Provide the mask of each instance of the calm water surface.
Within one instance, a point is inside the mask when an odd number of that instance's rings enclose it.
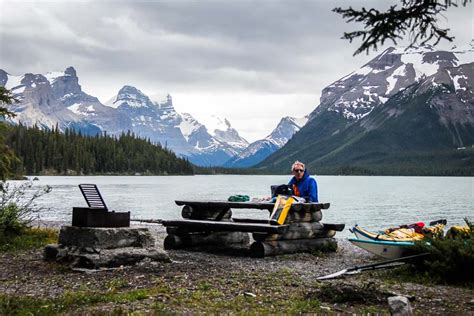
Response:
[[[323,211],[323,221],[330,223],[345,223],[347,229],[356,223],[371,230],[382,229],[388,226],[418,221],[428,222],[435,219],[446,218],[449,224],[463,224],[463,217],[468,216],[474,217],[474,177],[383,177],[347,176],[315,176],[318,182],[320,202],[331,202],[331,208]],[[50,209],[40,216],[46,220],[71,220],[72,206],[87,206],[77,186],[81,183],[93,183],[97,184],[109,208],[119,211],[131,211],[132,218],[175,219],[180,218],[181,208],[174,204],[174,200],[180,199],[195,200],[226,200],[230,195],[243,194],[260,198],[270,195],[270,185],[287,183],[289,176],[211,175],[192,176],[140,177],[105,176],[77,177],[39,177],[40,181],[35,181],[35,185],[49,185],[53,188],[52,192],[40,198],[38,203]],[[234,214],[241,217],[264,218],[268,217],[268,212],[260,210],[235,210]],[[346,230],[337,237],[348,237],[352,235]]]

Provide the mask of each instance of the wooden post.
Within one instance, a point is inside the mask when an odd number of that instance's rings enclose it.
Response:
[[[316,239],[306,239],[284,240],[269,241],[261,242],[257,241],[253,243],[250,248],[250,253],[252,257],[261,257],[302,252],[325,251],[335,251],[337,248],[337,241],[333,238],[318,238]]]

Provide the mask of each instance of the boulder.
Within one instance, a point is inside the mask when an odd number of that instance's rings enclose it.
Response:
[[[76,268],[96,269],[105,267],[109,268],[135,264],[147,258],[153,261],[168,262],[172,261],[166,253],[153,248],[145,248],[129,247],[110,249],[99,249],[87,248],[67,247],[56,244],[46,245],[44,252],[44,260],[49,261],[55,261],[70,264],[71,267]]]
[[[166,253],[155,248],[155,241],[150,232],[147,228],[132,228],[128,227],[114,228],[97,228],[66,226],[62,226],[59,235],[58,244],[47,245],[44,249],[43,256],[45,261],[54,261],[68,264],[74,268],[96,269],[101,268],[110,268],[135,264],[145,259],[156,261],[170,262],[170,258]]]
[[[403,296],[394,296],[388,298],[388,302],[391,315],[394,316],[412,316],[413,314],[412,308],[408,298]]]
[[[129,227],[111,228],[99,228],[67,226],[63,226],[60,230],[58,244],[69,247],[73,246],[83,248],[90,248],[111,249],[127,247],[138,247],[145,248],[154,246],[155,241],[151,234],[147,228],[133,228]]]

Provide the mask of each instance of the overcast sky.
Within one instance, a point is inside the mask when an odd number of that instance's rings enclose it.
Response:
[[[387,7],[392,1],[301,1],[293,0],[229,1],[191,0],[147,1],[0,1],[0,68],[14,75],[65,70],[69,65],[76,68],[83,91],[106,102],[124,85],[132,85],[149,95],[171,93],[177,112],[188,112],[205,124],[212,114],[228,118],[233,126],[250,142],[268,135],[283,116],[303,116],[311,112],[318,105],[321,91],[327,85],[353,71],[381,52],[390,44],[368,55],[351,56],[360,42],[353,43],[340,39],[344,31],[351,31],[361,26],[345,23],[340,16],[330,11],[336,6],[370,7],[376,4],[381,8]],[[455,44],[465,45],[474,37],[473,4],[467,7],[450,9],[440,23],[451,27],[451,34],[456,36]],[[453,43],[444,43],[439,47],[451,47]]]

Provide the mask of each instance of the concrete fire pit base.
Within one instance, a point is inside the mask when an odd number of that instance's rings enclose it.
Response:
[[[167,254],[154,248],[155,242],[151,234],[147,228],[132,228],[128,227],[120,228],[88,228],[69,226],[64,226],[60,229],[58,244],[47,245],[44,249],[44,260],[61,262],[70,264],[71,267],[93,269],[105,267],[118,267],[124,265],[132,265],[146,258],[156,261],[164,261],[169,262],[170,260]]]

